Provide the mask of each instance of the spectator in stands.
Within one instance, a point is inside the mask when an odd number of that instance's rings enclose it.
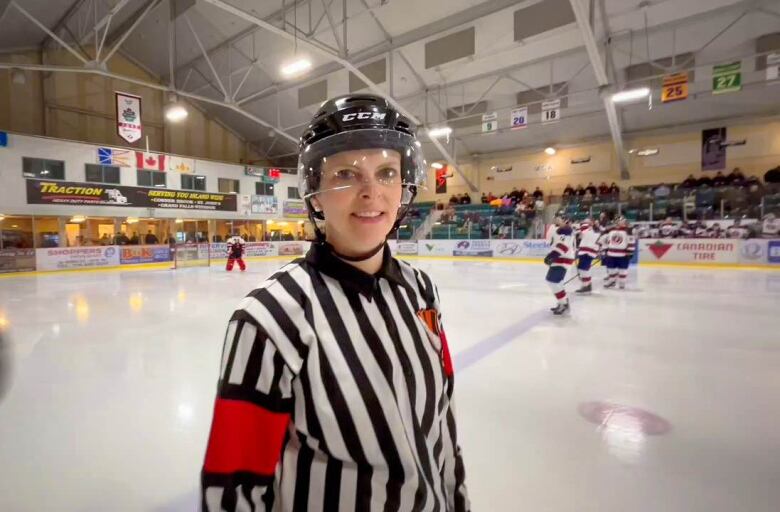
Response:
[[[481,204],[487,204],[489,203],[487,195],[483,192],[480,200]]]
[[[491,193],[493,192],[488,192],[488,203],[492,202],[493,201],[498,198],[496,196]]]
[[[513,203],[512,202],[512,198],[508,195],[510,194],[504,194],[501,201],[501,207],[504,208],[511,208]]]
[[[139,238],[137,234],[138,233],[134,231],[133,234],[134,235],[130,238],[128,243],[131,245],[138,245],[139,243]]]
[[[685,188],[695,188],[697,185],[697,181],[693,174],[691,174],[682,182],[681,186]]]
[[[612,182],[609,189],[609,193],[615,197],[619,196],[620,190],[620,189],[616,183]]]
[[[598,188],[598,195],[603,196],[609,195],[610,193],[610,187],[605,183],[607,182],[602,182]]]
[[[735,187],[743,187],[745,180],[745,178],[739,167],[735,167],[732,171],[726,178],[729,185]]]
[[[697,187],[707,186],[708,187],[712,187],[713,185],[712,179],[705,175],[702,176],[702,177],[697,180]]]
[[[502,205],[502,199],[497,197],[494,197],[493,200],[491,200],[489,204],[494,207],[501,207]]]
[[[562,194],[563,197],[568,197],[574,195],[575,191],[571,184],[567,184]]]
[[[582,202],[585,203],[592,203],[594,199],[595,196],[592,194],[590,189],[586,187],[586,191],[585,193],[582,197]]]
[[[712,186],[718,188],[716,187],[721,187],[725,185],[727,181],[726,178],[721,171],[718,171],[716,175],[712,180]]]
[[[459,198],[455,195],[454,194],[450,197],[449,202],[449,204],[459,204]]]
[[[519,190],[520,196],[520,200],[521,200],[525,199],[528,195],[528,191],[524,188],[522,188]]]
[[[598,191],[597,187],[591,182],[590,181],[585,189],[587,193],[588,192],[593,196],[595,197],[597,195]]]
[[[532,195],[535,199],[543,199],[544,195],[540,188],[540,187],[537,186],[534,191]]]
[[[767,184],[776,184],[780,183],[780,165],[774,168],[767,171],[764,175],[764,182]]]
[[[150,229],[147,234],[145,236],[144,243],[147,245],[154,245],[159,243],[158,239]]]
[[[101,237],[99,241],[99,244],[103,246],[111,245],[111,241],[107,233],[104,233]]]
[[[471,200],[470,196],[466,193],[464,193],[461,197],[459,202],[461,203],[459,204],[471,204]]]
[[[666,184],[662,183],[653,191],[653,195],[658,199],[664,199],[668,198],[671,193],[671,190]]]
[[[585,190],[580,183],[577,187],[574,193],[578,196],[584,196],[585,192]]]
[[[514,204],[517,204],[522,198],[522,196],[520,192],[517,188],[518,187],[513,187],[513,188],[509,195],[511,199],[512,199]]]

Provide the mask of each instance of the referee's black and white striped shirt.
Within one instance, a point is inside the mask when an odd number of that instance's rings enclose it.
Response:
[[[466,512],[469,508],[452,402],[454,372],[445,335],[441,328],[438,292],[426,274],[392,258],[386,246],[381,271],[373,277],[336,258],[325,245],[314,244],[307,256],[284,267],[243,300],[231,319],[227,331],[213,420],[202,476],[202,508],[209,511],[441,511]]]

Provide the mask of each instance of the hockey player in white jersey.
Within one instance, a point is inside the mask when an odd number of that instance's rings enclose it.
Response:
[[[236,233],[227,240],[227,256],[228,258],[226,266],[227,271],[232,271],[234,264],[237,262],[241,271],[245,271],[246,267],[243,258],[246,243],[244,239]]]
[[[598,257],[600,232],[592,223],[591,219],[589,218],[581,222],[578,228],[578,234],[579,242],[577,252],[577,265],[578,275],[582,285],[575,293],[582,294],[590,293],[592,290],[592,283],[591,268],[594,260]]]
[[[620,219],[616,227],[609,232],[606,237],[606,255],[607,277],[604,287],[611,288],[618,284],[620,289],[624,289],[630,260],[633,255],[633,249],[635,244],[628,230],[628,225],[626,219]]]
[[[573,230],[568,219],[562,216],[557,216],[555,220],[556,227],[552,231],[550,239],[551,250],[544,260],[545,264],[549,266],[546,279],[557,301],[557,305],[551,309],[555,315],[561,315],[569,309],[569,303],[563,282],[569,268],[573,265],[575,257],[575,243]]]

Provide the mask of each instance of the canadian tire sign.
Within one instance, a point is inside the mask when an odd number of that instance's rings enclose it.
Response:
[[[639,241],[641,262],[667,262],[690,263],[719,263],[734,264],[739,261],[739,240],[715,239],[643,239]]]

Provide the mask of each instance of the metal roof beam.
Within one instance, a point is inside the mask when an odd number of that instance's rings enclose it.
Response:
[[[629,179],[628,164],[624,149],[621,126],[616,106],[611,98],[610,82],[607,76],[605,65],[598,48],[589,19],[588,8],[583,4],[583,0],[570,0],[571,5],[587,51],[596,80],[601,87],[601,93],[618,162],[622,179]]]

